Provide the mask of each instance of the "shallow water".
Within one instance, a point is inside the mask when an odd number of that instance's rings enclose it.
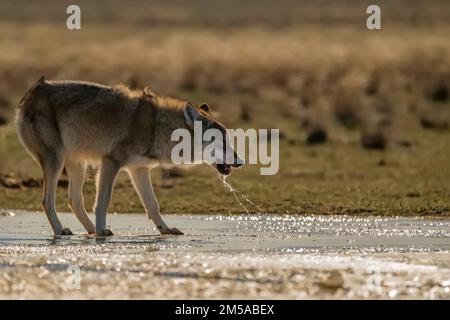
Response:
[[[53,239],[45,214],[14,211],[14,216],[0,216],[0,297],[9,298],[274,298],[450,298],[450,221],[413,218],[387,218],[335,216],[235,215],[226,216],[186,215],[168,215],[164,218],[170,226],[179,227],[185,236],[161,236],[143,214],[127,214],[109,215],[108,222],[116,236],[105,239],[87,236],[72,214],[60,214],[61,221],[78,235]],[[70,286],[72,266],[79,271],[80,289]]]

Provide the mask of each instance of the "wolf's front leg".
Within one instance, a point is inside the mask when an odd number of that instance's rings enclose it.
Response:
[[[152,219],[159,231],[163,234],[172,234],[181,235],[183,234],[179,229],[175,228],[169,228],[163,220],[160,214],[160,210],[159,205],[154,192],[151,182],[149,173],[149,169],[144,167],[134,168],[129,169],[129,173],[135,188],[144,206],[149,219]]]
[[[96,231],[96,235],[101,236],[108,236],[113,235],[112,231],[106,228],[106,217],[110,202],[113,188],[115,180],[119,171],[120,167],[113,161],[106,158],[102,160],[100,172],[99,177],[97,183],[97,191],[95,207],[96,225],[95,227]]]

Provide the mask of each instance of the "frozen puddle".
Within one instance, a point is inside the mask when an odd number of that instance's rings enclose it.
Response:
[[[318,252],[331,250],[350,249],[361,251],[399,251],[450,250],[450,220],[409,219],[405,218],[378,218],[370,217],[360,218],[345,216],[295,216],[249,215],[213,216],[199,215],[166,215],[167,225],[177,227],[186,234],[180,237],[168,236],[160,236],[149,220],[142,214],[113,214],[108,217],[109,224],[116,236],[106,239],[97,239],[87,236],[72,214],[59,214],[64,225],[70,227],[76,235],[54,240],[50,227],[43,213],[34,213],[16,212],[15,217],[1,217],[0,230],[0,244],[5,245],[21,244],[26,245],[47,245],[51,243],[69,244],[102,242],[113,244],[127,243],[142,244],[153,244],[157,250],[175,251],[179,250],[220,252],[224,251],[243,252],[251,251],[290,252]]]
[[[232,215],[228,216],[184,215],[165,215],[166,223],[185,232],[185,236],[161,236],[143,214],[109,214],[108,222],[115,235],[106,239],[87,236],[72,214],[60,214],[61,221],[77,235],[54,239],[44,213],[15,212],[14,216],[0,216],[0,297],[7,298],[264,298],[450,298],[450,220],[436,220],[413,218],[388,218],[331,216]],[[68,281],[73,281],[73,267],[79,271],[80,289],[73,288]]]

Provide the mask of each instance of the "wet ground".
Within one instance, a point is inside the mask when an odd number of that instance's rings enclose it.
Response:
[[[252,299],[265,298],[286,299],[319,298],[401,298],[450,299],[450,220],[332,216],[276,216],[272,215],[210,216],[201,215],[165,216],[167,223],[184,231],[185,236],[161,236],[143,214],[129,214],[109,215],[108,222],[115,235],[109,238],[97,238],[86,235],[72,214],[59,214],[63,223],[78,235],[53,238],[44,213],[0,211],[0,298],[120,298],[156,298],[160,299],[221,298]]]

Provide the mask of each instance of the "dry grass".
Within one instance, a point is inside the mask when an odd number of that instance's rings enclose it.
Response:
[[[369,112],[369,118],[380,116],[380,112],[394,112],[390,106],[387,110],[379,110],[375,105],[381,96],[400,114],[411,108],[422,114],[429,100],[436,100],[436,91],[441,90],[448,92],[450,85],[450,43],[447,39],[449,28],[431,32],[385,32],[373,33],[346,29],[330,30],[308,30],[293,28],[281,32],[255,28],[227,31],[171,30],[163,28],[156,28],[148,31],[100,26],[88,28],[80,33],[66,31],[53,25],[30,25],[21,27],[19,31],[16,24],[3,24],[1,30],[2,41],[0,55],[0,94],[12,93],[16,95],[15,100],[42,74],[55,79],[84,79],[111,84],[123,82],[139,88],[149,84],[157,91],[175,94],[185,91],[192,93],[200,91],[226,95],[232,93],[281,104],[278,108],[299,109],[302,100],[306,99],[321,119],[328,110],[346,125],[351,126],[368,120],[364,118]]]

